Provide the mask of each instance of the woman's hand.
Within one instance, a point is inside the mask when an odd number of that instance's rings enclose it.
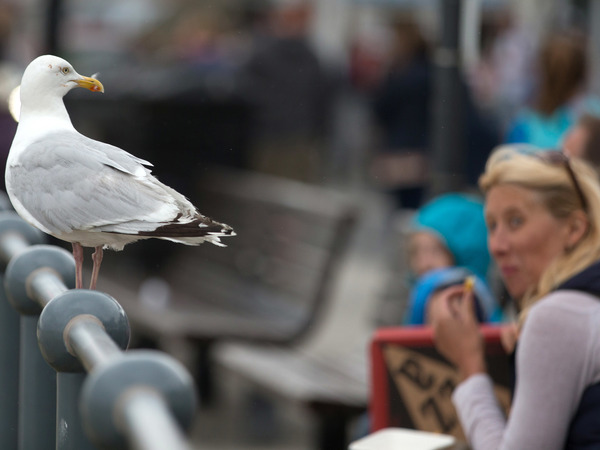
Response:
[[[435,294],[430,300],[427,313],[429,323],[434,327],[434,337],[436,348],[441,354],[458,368],[461,378],[465,379],[474,374],[486,371],[484,355],[484,343],[479,328],[479,324],[475,315],[473,293],[465,291],[463,285],[449,287]]]

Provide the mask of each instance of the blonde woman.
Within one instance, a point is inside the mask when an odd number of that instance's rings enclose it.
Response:
[[[485,195],[485,214],[490,252],[497,264],[509,293],[521,305],[520,332],[516,353],[516,388],[510,416],[506,420],[495,400],[491,380],[486,373],[483,344],[473,310],[471,294],[458,287],[449,288],[438,295],[431,312],[438,350],[459,368],[463,380],[453,394],[453,401],[473,450],[514,449],[600,449],[600,296],[600,188],[595,171],[581,160],[569,159],[558,151],[531,153],[503,147],[491,155],[479,184]]]

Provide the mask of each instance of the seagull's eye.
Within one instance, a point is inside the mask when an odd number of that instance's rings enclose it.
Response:
[[[66,75],[67,74],[71,71],[70,70],[68,67],[65,67],[61,69],[62,73]]]

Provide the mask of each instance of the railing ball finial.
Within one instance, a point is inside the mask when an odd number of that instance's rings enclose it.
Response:
[[[85,429],[89,438],[101,448],[128,449],[124,431],[120,427],[122,410],[126,404],[128,396],[140,388],[154,390],[162,396],[176,420],[183,429],[188,429],[193,421],[196,404],[196,397],[193,381],[186,369],[175,359],[161,352],[148,350],[134,350],[129,352],[122,358],[117,358],[90,374],[84,385],[81,398],[81,411]]]
[[[102,292],[83,289],[64,291],[47,304],[40,316],[38,323],[38,341],[43,355],[47,362],[56,370],[60,372],[83,372],[84,368],[79,360],[75,357],[67,346],[67,329],[78,320],[84,318],[98,321],[113,341],[123,350],[127,348],[130,336],[130,329],[126,313],[119,303],[111,296]]]
[[[45,241],[45,235],[38,229],[30,225],[18,216],[18,214],[13,211],[7,210],[2,210],[0,205],[0,235],[12,232],[22,235],[27,241],[31,245],[43,244]]]
[[[5,275],[5,286],[9,300],[15,309],[23,314],[30,315],[40,314],[42,306],[31,297],[28,285],[31,279],[31,275],[38,270],[51,270],[59,277],[67,288],[75,288],[75,264],[71,253],[59,247],[46,245],[35,245],[22,252],[11,260],[7,267]]]

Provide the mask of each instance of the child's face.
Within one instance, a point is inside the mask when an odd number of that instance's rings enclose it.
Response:
[[[454,263],[453,258],[443,243],[434,234],[424,231],[419,231],[410,235],[408,242],[408,261],[411,272],[418,277],[431,270],[452,266]]]

